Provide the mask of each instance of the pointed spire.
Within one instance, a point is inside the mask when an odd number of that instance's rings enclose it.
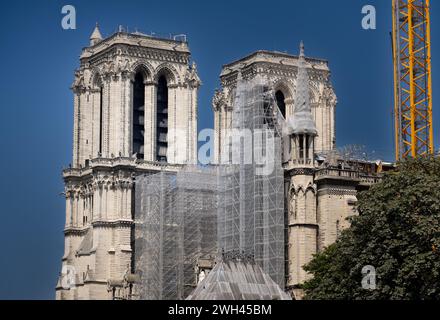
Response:
[[[299,57],[302,58],[300,57],[304,58],[305,57],[305,53],[303,52],[305,52],[304,45],[303,41],[301,39],[300,46],[300,53]]]
[[[100,32],[98,23],[96,23],[96,25],[90,37],[90,45],[92,46],[98,43],[103,40],[102,36]]]
[[[289,121],[292,127],[293,134],[306,134],[317,135],[317,131],[316,126],[314,122],[311,110],[310,102],[309,89],[309,78],[308,73],[306,67],[305,55],[304,50],[304,45],[301,40],[300,49],[300,53],[298,63],[298,67],[296,91],[294,110],[293,114]]]

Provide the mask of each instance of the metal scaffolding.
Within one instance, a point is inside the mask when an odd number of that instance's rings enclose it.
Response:
[[[218,222],[219,248],[225,252],[238,250],[243,253],[253,255],[256,262],[281,288],[285,288],[285,240],[284,187],[284,175],[282,167],[281,132],[277,119],[279,111],[276,106],[273,93],[262,77],[257,76],[251,80],[243,80],[239,72],[232,116],[232,131],[226,136],[222,159],[229,159],[219,167],[219,197]],[[252,140],[246,139],[245,134],[250,132]],[[263,156],[265,161],[259,161],[258,155]]]
[[[204,169],[187,168],[179,173],[168,173],[162,172],[152,175],[141,175],[136,178],[135,207],[135,271],[140,277],[140,300],[160,300],[183,299],[191,293],[197,283],[197,275],[195,269],[199,258],[208,257],[214,257],[217,251],[216,214],[217,201],[216,182],[216,174],[212,170]]]
[[[402,160],[409,157],[415,157],[434,153],[434,143],[432,109],[432,90],[431,57],[430,10],[430,0],[393,0],[393,47],[395,108],[394,106],[396,160]]]
[[[135,195],[135,271],[140,277],[140,299],[183,299],[189,295],[197,284],[196,267],[199,259],[209,258],[213,261],[219,250],[225,254],[237,252],[252,256],[257,264],[284,290],[285,284],[285,247],[284,176],[282,165],[281,134],[284,129],[278,120],[280,114],[275,102],[273,93],[261,78],[257,76],[252,80],[243,80],[239,77],[233,109],[233,127],[224,152],[232,156],[229,161],[214,168],[200,168],[188,167],[177,173],[168,173],[162,172],[151,175],[141,175],[136,178]],[[247,133],[251,139],[244,138]]]

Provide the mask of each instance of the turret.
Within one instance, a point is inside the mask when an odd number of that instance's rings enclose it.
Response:
[[[299,59],[295,102],[292,116],[288,120],[291,130],[291,153],[293,164],[297,166],[314,166],[314,141],[317,134],[316,126],[311,111],[309,91],[309,79],[306,67],[303,42],[301,42]]]
[[[314,182],[314,147],[317,130],[311,110],[309,91],[309,79],[306,67],[303,42],[301,42],[299,59],[295,100],[292,116],[288,120],[291,132],[291,159],[289,197],[288,234],[288,255],[289,259],[288,268],[289,275],[286,288],[297,298],[301,300],[303,293],[300,285],[310,277],[303,268],[312,258],[317,250],[317,238],[318,232],[316,198],[316,186]]]
[[[102,36],[99,29],[98,23],[96,23],[96,25],[90,37],[90,44],[91,46],[95,45],[103,40]]]

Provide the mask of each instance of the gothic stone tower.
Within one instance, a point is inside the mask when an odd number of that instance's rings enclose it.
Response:
[[[122,282],[124,276],[133,272],[133,248],[134,198],[135,178],[137,174],[179,170],[182,164],[195,163],[197,150],[197,95],[200,84],[195,64],[189,65],[190,51],[186,41],[157,38],[139,33],[118,32],[103,40],[97,25],[91,37],[89,46],[83,49],[72,89],[74,94],[74,117],[73,160],[70,168],[63,171],[66,202],[65,246],[61,272],[56,289],[56,299],[113,299],[116,292],[107,289]]]
[[[225,142],[223,133],[231,127],[234,93],[236,89],[237,77],[240,72],[244,79],[253,79],[257,74],[265,78],[272,89],[289,134],[283,137],[283,164],[285,180],[285,195],[286,261],[285,288],[297,299],[303,297],[299,286],[310,277],[303,269],[304,265],[309,262],[313,255],[336,240],[340,231],[349,225],[346,218],[355,214],[354,206],[358,190],[369,186],[378,179],[367,173],[361,173],[344,167],[328,162],[335,150],[335,110],[337,101],[330,79],[330,70],[327,61],[305,56],[302,45],[300,55],[296,56],[280,52],[258,51],[237,61],[228,64],[223,67],[220,77],[222,88],[216,92],[213,101],[215,134],[214,141],[214,159],[221,163],[221,151]],[[375,164],[365,164],[367,168]]]

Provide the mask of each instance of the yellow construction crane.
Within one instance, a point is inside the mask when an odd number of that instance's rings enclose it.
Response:
[[[396,159],[400,160],[410,157],[416,157],[435,153],[434,152],[432,108],[431,52],[430,25],[430,0],[392,0],[393,8],[393,38],[394,84],[395,107],[394,105]]]

